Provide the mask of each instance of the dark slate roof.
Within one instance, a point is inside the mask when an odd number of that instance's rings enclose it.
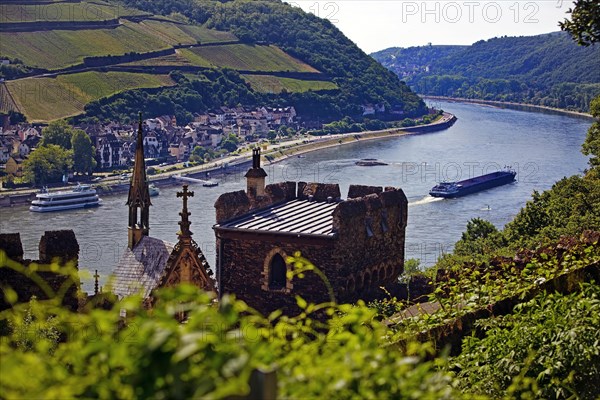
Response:
[[[112,292],[121,298],[139,293],[145,298],[149,296],[151,292],[158,284],[167,264],[170,255],[175,245],[155,238],[144,236],[133,250],[127,248],[121,258],[113,274],[112,283]]]
[[[280,233],[308,235],[318,235],[333,236],[333,219],[332,214],[338,203],[334,202],[320,202],[296,199],[247,214],[228,222],[216,225],[216,229],[237,230],[241,230],[257,232]]]

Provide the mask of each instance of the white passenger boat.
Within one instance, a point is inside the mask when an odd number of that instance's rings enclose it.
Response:
[[[78,185],[72,190],[66,191],[48,192],[47,188],[42,189],[42,192],[37,194],[35,200],[33,200],[29,209],[34,212],[45,212],[66,210],[80,208],[85,208],[99,206],[102,200],[99,198],[95,189],[89,185]]]

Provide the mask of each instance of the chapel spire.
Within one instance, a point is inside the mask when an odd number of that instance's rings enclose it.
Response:
[[[139,122],[136,145],[134,167],[133,174],[131,179],[127,203],[129,207],[129,211],[128,248],[133,249],[143,236],[148,236],[149,232],[149,207],[151,204],[146,173],[144,157],[143,141],[142,115],[140,111],[139,116]]]

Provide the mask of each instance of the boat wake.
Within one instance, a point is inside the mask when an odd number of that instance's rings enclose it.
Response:
[[[410,202],[409,202],[408,206],[412,206],[419,205],[428,204],[434,202],[441,201],[444,199],[440,197],[435,197],[428,195],[421,199],[416,201]]]

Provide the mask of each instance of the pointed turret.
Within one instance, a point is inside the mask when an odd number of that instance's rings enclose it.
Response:
[[[143,236],[148,236],[149,232],[149,207],[151,204],[149,192],[144,157],[143,140],[142,115],[140,111],[135,155],[134,168],[133,174],[131,180],[127,203],[129,207],[129,214],[128,247],[132,250]]]

